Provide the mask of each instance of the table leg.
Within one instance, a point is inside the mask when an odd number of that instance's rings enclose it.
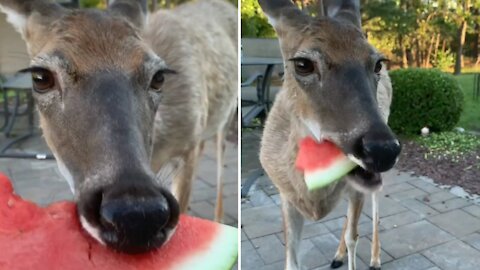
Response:
[[[243,184],[241,188],[241,197],[244,198],[248,197],[248,194],[251,187],[257,180],[260,177],[265,174],[264,170],[262,169],[258,169],[254,171],[253,171]]]
[[[261,90],[258,94],[258,99],[260,104],[265,108],[265,112],[268,113],[268,100],[265,98],[269,97],[270,86],[271,84],[272,75],[274,68],[275,65],[271,64],[269,64],[266,69],[264,75],[262,82],[262,86],[260,90]]]
[[[0,131],[2,131],[6,128],[9,121],[9,113],[8,102],[8,98],[7,89],[3,89],[0,85],[0,91],[2,91],[3,97],[4,107],[3,105],[4,122],[1,128],[0,127]]]
[[[5,135],[7,138],[10,137],[13,126],[15,122],[15,119],[17,115],[20,104],[20,94],[18,90],[15,90],[15,99],[13,111],[11,115],[9,115],[9,120],[7,126],[5,130]]]

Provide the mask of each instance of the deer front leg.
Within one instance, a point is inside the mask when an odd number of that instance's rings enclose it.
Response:
[[[219,222],[223,222],[223,216],[224,212],[223,207],[223,178],[224,164],[225,142],[225,136],[226,132],[222,129],[217,133],[216,140],[217,162],[217,187],[215,215],[215,221]]]
[[[349,198],[349,203],[347,215],[347,225],[345,231],[345,243],[347,248],[348,258],[348,270],[356,270],[356,248],[358,241],[358,223],[361,212],[364,202],[364,194],[356,191],[351,191]]]
[[[178,201],[181,213],[187,212],[188,208],[189,202],[192,186],[193,178],[195,174],[200,153],[203,147],[203,143],[199,143],[194,147],[185,155],[184,160],[185,162],[180,171],[173,179],[172,187],[173,193],[175,197]]]
[[[345,256],[347,252],[347,247],[345,241],[345,234],[347,227],[348,221],[348,217],[347,217],[344,222],[343,228],[342,230],[340,242],[338,247],[334,258],[331,264],[331,268],[335,269],[340,267],[343,265],[343,261]]]
[[[285,270],[297,270],[301,269],[301,265],[298,258],[299,247],[304,223],[304,219],[300,212],[289,202],[286,198],[282,197],[282,209],[284,228],[284,233],[286,249],[286,261]]]
[[[381,268],[380,254],[381,250],[380,247],[381,247],[378,234],[379,217],[378,214],[378,192],[373,192],[372,195],[372,213],[373,233],[372,238],[371,253],[370,270],[380,270]]]

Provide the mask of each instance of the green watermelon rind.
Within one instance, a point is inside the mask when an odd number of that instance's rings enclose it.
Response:
[[[220,228],[214,240],[213,239],[210,247],[205,250],[200,251],[195,254],[191,254],[189,258],[172,268],[178,270],[206,269],[211,270],[231,270],[237,260],[238,254],[238,229],[227,225],[219,224]]]
[[[307,187],[310,191],[324,187],[340,179],[348,173],[358,165],[346,157],[341,159],[334,162],[325,169],[320,168],[312,170],[311,169],[304,172],[304,177]]]

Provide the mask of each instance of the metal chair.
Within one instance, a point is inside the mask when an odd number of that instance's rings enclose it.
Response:
[[[260,113],[264,110],[260,95],[261,91],[263,77],[262,73],[257,72],[251,75],[251,76],[241,83],[241,93],[243,94],[241,99],[242,115],[242,127],[246,127],[249,126],[253,119]],[[252,85],[256,85],[253,88]]]
[[[30,75],[20,73],[9,78],[4,82],[0,84],[0,91],[2,92],[3,100],[3,112],[5,120],[1,130],[4,133],[6,138],[12,138],[1,146],[0,144],[0,157],[9,158],[23,158],[46,159],[53,159],[53,155],[46,153],[8,153],[7,151],[14,145],[33,136],[35,128],[34,121],[34,100],[31,92],[32,84]],[[12,136],[12,131],[18,116],[28,116],[28,129],[27,133],[16,136]],[[25,109],[22,111],[20,107],[22,106],[21,101],[21,96],[24,92],[27,101]],[[14,91],[13,102],[12,107],[10,104],[10,99],[9,92]]]

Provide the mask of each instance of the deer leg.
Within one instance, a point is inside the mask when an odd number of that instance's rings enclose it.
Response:
[[[304,223],[304,219],[300,212],[285,198],[282,197],[282,209],[284,228],[284,232],[286,248],[286,261],[285,270],[297,270],[302,269],[298,257],[299,247]]]
[[[223,180],[224,164],[225,142],[225,136],[226,132],[222,129],[217,133],[216,139],[217,161],[217,187],[215,215],[215,221],[219,222],[223,222],[223,216],[224,212],[223,207]]]
[[[189,203],[192,186],[193,178],[194,177],[199,157],[199,153],[204,143],[199,143],[189,151],[186,155],[184,159],[185,162],[180,171],[173,179],[173,193],[179,202],[180,212],[183,213],[187,212]]]
[[[373,233],[372,238],[371,253],[370,270],[380,270],[381,268],[380,254],[381,250],[380,247],[381,247],[378,234],[379,217],[378,214],[378,192],[373,192],[372,195],[372,213]]]
[[[345,243],[347,248],[348,260],[348,270],[356,270],[356,248],[358,241],[358,223],[361,212],[364,202],[364,194],[356,191],[351,191],[349,198],[349,203],[347,215],[347,224],[345,232]]]
[[[331,268],[338,268],[342,266],[344,258],[347,252],[347,247],[345,241],[345,234],[347,226],[348,220],[348,216],[345,220],[342,231],[341,236],[340,242],[333,260],[331,264]]]

